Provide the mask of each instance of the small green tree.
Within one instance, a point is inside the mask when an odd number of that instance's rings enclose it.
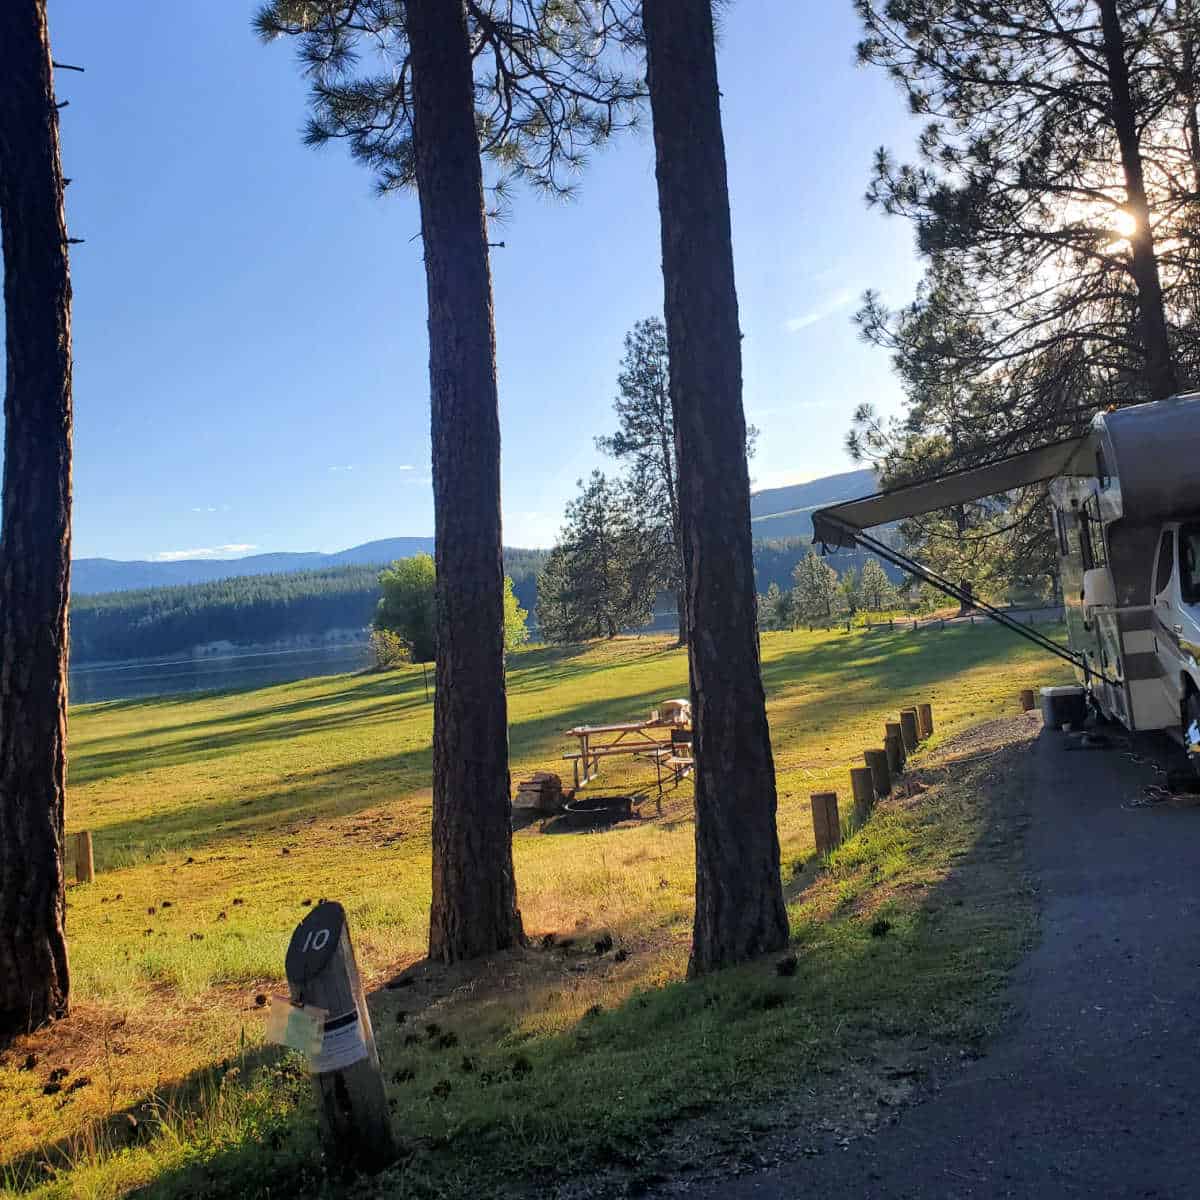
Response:
[[[513,579],[505,575],[503,604],[504,620],[504,642],[506,651],[512,651],[527,642],[529,638],[529,630],[527,624],[528,612],[520,606],[514,592]]]
[[[863,566],[859,581],[859,589],[863,606],[871,611],[880,611],[885,607],[889,607],[894,600],[894,590],[886,574],[876,558],[868,558]]]
[[[765,630],[781,630],[790,629],[792,622],[792,601],[790,592],[782,591],[776,582],[772,581],[768,587],[767,594],[759,596],[759,628]]]
[[[820,557],[811,552],[797,564],[793,572],[794,587],[791,594],[796,617],[809,622],[829,621],[840,608],[841,600],[839,593],[837,572]]]
[[[373,627],[399,635],[410,648],[413,661],[428,662],[435,658],[435,596],[436,572],[433,558],[427,554],[419,554],[396,562],[380,573],[381,595]]]
[[[376,669],[385,670],[396,668],[412,661],[412,654],[408,643],[398,634],[389,629],[373,628],[370,634],[369,641]]]
[[[841,578],[838,588],[841,607],[851,614],[855,614],[862,605],[862,594],[860,573],[851,565],[845,572]]]

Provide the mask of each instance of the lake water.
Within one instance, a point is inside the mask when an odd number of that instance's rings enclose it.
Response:
[[[293,681],[309,677],[344,673],[359,670],[370,664],[370,649],[365,643],[269,652],[249,652],[220,657],[134,661],[96,666],[81,665],[70,670],[69,691],[71,703],[77,704],[214,690],[248,689]]]

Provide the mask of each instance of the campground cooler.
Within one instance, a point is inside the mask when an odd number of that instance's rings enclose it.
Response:
[[[1087,704],[1086,691],[1081,685],[1045,687],[1040,689],[1041,708],[1044,725],[1048,728],[1058,729],[1064,726],[1078,727],[1083,725],[1087,716]]]

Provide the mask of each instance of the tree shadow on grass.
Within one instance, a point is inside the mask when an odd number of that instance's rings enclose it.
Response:
[[[1029,894],[1021,874],[1020,834],[1027,817],[1028,742],[968,754],[914,772],[925,792],[887,802],[794,896],[799,908],[791,952],[707,977],[633,992],[614,1006],[590,1009],[570,1029],[542,1036],[514,1036],[521,1023],[490,1029],[470,998],[437,1010],[439,1025],[406,1034],[434,995],[419,996],[428,964],[407,971],[370,999],[404,1162],[376,1181],[386,1194],[464,1194],[479,1183],[541,1187],[589,1171],[617,1172],[635,1182],[647,1168],[670,1173],[680,1166],[672,1133],[697,1122],[710,1134],[681,1139],[729,1155],[719,1131],[736,1127],[743,1142],[745,1108],[766,1102],[791,1146],[829,1140],[822,1128],[863,1121],[862,1095],[935,1070],[961,1046],[976,1054],[1005,1017],[1005,982],[1028,935]],[[325,1174],[313,1140],[314,1115],[305,1091],[280,1082],[286,1096],[270,1119],[238,1128],[239,1140],[163,1172],[144,1194],[151,1197],[338,1193],[341,1186]],[[531,1014],[554,1007],[561,972],[533,969],[516,1004]],[[590,971],[620,987],[617,964],[582,953]],[[429,1030],[457,1032],[456,1049],[440,1052]],[[201,1071],[181,1084],[181,1097],[202,1097]],[[438,995],[474,993],[446,985]],[[942,781],[954,781],[956,791],[936,791]],[[770,1120],[755,1135],[773,1137]]]
[[[299,774],[274,790],[145,814],[95,828],[96,854],[101,869],[116,856],[151,846],[154,851],[209,848],[305,819],[337,819],[403,797],[430,785],[431,747],[426,746]],[[874,701],[877,695],[925,694],[966,667],[978,667],[1005,655],[1010,645],[1000,636],[984,642],[979,631],[966,630],[935,634],[936,645],[910,654],[911,639],[903,635],[823,641],[768,660],[763,672],[771,697],[777,749],[781,751],[812,722],[827,722],[848,709],[856,722],[876,721],[881,714]],[[98,762],[84,751],[80,772],[108,778],[116,763],[138,771],[224,757],[238,748],[390,719],[399,710],[395,700],[383,699],[369,706],[287,720],[260,730],[230,729],[222,734],[193,737],[136,752],[112,753],[112,762]],[[647,712],[662,700],[662,687],[613,696],[588,698],[571,707],[514,721],[510,727],[510,756],[514,761],[534,759],[561,767],[563,753],[571,749],[563,731],[578,724],[605,724]],[[610,777],[614,787],[639,793],[653,784],[619,768]],[[817,690],[823,676],[837,674],[843,682],[833,699]],[[776,694],[798,682],[811,683],[813,691],[793,698]],[[847,663],[860,667],[846,683]]]

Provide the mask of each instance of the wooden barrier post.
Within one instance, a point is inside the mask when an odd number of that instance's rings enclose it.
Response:
[[[893,783],[904,771],[904,762],[903,747],[900,735],[896,733],[888,733],[885,738],[885,752],[887,757],[889,770]]]
[[[901,710],[900,715],[901,733],[906,757],[916,750],[919,742],[917,710],[912,707]]]
[[[294,930],[284,964],[292,1003],[323,1008],[327,1014],[320,1052],[311,1061],[324,1147],[333,1157],[354,1170],[374,1172],[392,1163],[397,1155],[377,1049],[342,905],[329,900],[316,906]]]
[[[74,834],[75,864],[75,877],[77,883],[90,883],[94,881],[94,862],[92,836],[88,830]]]
[[[918,727],[919,736],[922,741],[932,736],[934,729],[932,706],[928,702],[917,705]]]
[[[1032,710],[1035,706],[1035,695],[1033,689],[1023,689],[1020,693],[1020,702],[1022,711],[1027,712]]]
[[[886,749],[869,749],[864,752],[864,759],[871,772],[873,785],[876,797],[881,798],[886,797],[891,792],[891,774]]]
[[[855,827],[860,827],[866,822],[874,805],[876,797],[871,769],[867,767],[857,767],[851,769],[850,773],[854,805],[853,811]]]
[[[818,855],[827,854],[838,846],[841,840],[839,811],[837,794],[833,792],[812,794],[811,799],[813,825],[816,848]]]
[[[907,758],[900,721],[885,723],[885,749],[887,745],[887,738],[894,736],[896,740],[898,751],[898,765],[892,765],[892,760],[889,754],[889,765],[894,776],[903,771]]]

